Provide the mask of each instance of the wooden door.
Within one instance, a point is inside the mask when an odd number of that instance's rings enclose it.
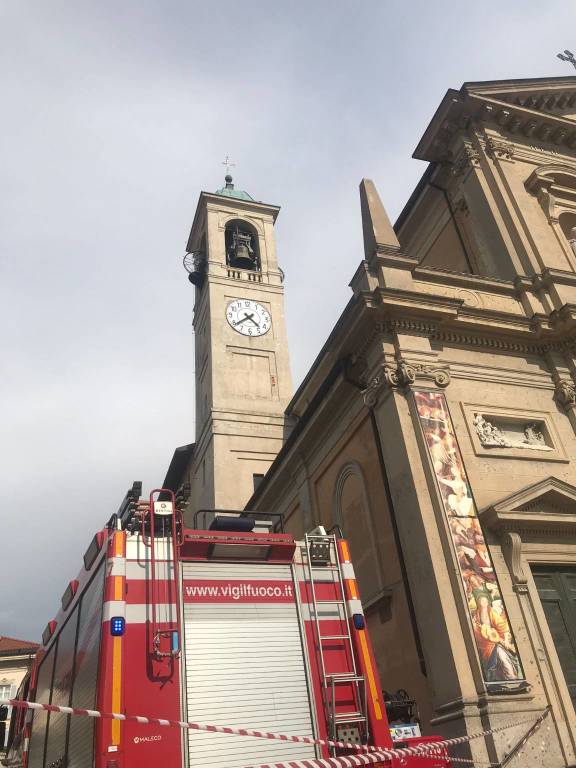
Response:
[[[576,568],[553,566],[538,566],[532,568],[534,578],[553,639],[559,659],[573,703],[576,710]]]

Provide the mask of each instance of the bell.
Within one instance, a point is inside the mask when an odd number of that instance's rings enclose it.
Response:
[[[245,243],[241,242],[236,245],[234,257],[234,262],[233,266],[242,269],[246,269],[250,270],[254,269],[254,262],[249,248]]]
[[[241,269],[252,270],[256,269],[256,262],[253,250],[251,246],[251,236],[237,228],[233,234],[233,242],[229,251],[229,262],[230,266]]]

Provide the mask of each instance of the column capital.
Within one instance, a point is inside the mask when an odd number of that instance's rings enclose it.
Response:
[[[433,386],[444,389],[449,385],[451,380],[449,365],[439,365],[417,362],[408,362],[400,358],[395,365],[383,364],[362,393],[365,405],[372,407],[376,404],[381,390],[385,387],[396,389],[406,392],[415,386],[423,386],[428,387]]]

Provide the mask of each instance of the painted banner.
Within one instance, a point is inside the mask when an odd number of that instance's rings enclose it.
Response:
[[[416,391],[414,395],[419,417],[447,517],[465,591],[485,681],[488,685],[524,681],[524,675],[505,607],[473,498],[444,394],[440,392]]]
[[[294,596],[293,583],[288,581],[240,580],[216,579],[184,580],[183,587],[184,602],[223,603],[227,602],[238,603],[250,603],[271,602],[290,603],[294,602]]]

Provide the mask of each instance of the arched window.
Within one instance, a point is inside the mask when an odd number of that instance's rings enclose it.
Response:
[[[570,244],[573,251],[576,255],[576,212],[562,212],[559,217],[559,223],[564,235]]]
[[[256,271],[261,271],[261,264],[259,248],[258,235],[254,227],[245,220],[235,219],[228,222],[225,229],[225,244],[227,265],[233,268]]]
[[[363,471],[358,462],[350,462],[343,466],[337,477],[333,501],[334,522],[342,528],[343,534],[350,546],[352,560],[362,599],[367,601],[376,596],[382,589],[382,571],[373,528]]]
[[[576,169],[562,165],[551,164],[535,169],[525,183],[527,190],[536,196],[540,205],[557,236],[559,242],[573,268],[576,268]]]

